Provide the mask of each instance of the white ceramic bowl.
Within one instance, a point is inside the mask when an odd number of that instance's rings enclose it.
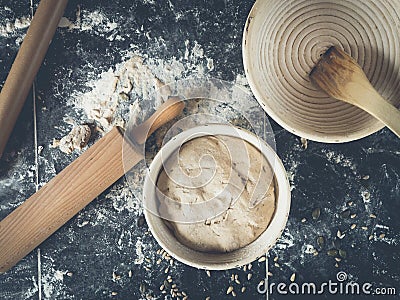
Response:
[[[145,208],[145,217],[152,234],[163,249],[176,259],[188,265],[198,268],[213,270],[223,270],[237,267],[245,265],[255,260],[266,253],[276,242],[285,228],[290,208],[290,189],[285,170],[283,165],[276,153],[267,144],[251,133],[242,129],[228,125],[216,124],[210,124],[189,129],[179,134],[165,144],[156,156],[150,166],[146,177],[143,191],[144,203],[149,200],[156,199],[156,183],[159,175],[163,168],[163,159],[167,160],[174,151],[187,141],[198,137],[212,135],[222,135],[240,138],[255,146],[265,157],[274,171],[274,175],[276,195],[276,209],[270,224],[264,232],[254,241],[248,245],[235,251],[224,253],[207,253],[193,250],[179,242],[163,220],[156,214]]]
[[[317,0],[257,0],[248,16],[243,35],[243,58],[246,75],[254,95],[267,113],[284,128],[295,134],[315,141],[333,143],[353,141],[371,134],[383,128],[383,124],[359,108],[331,98],[310,83],[309,74],[324,52],[332,45],[339,47],[355,58],[362,67],[373,85],[383,97],[399,107],[400,103],[400,58],[400,1],[374,0],[357,1]]]

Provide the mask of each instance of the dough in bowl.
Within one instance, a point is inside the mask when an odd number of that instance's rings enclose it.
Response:
[[[204,252],[217,253],[231,252],[249,244],[259,237],[266,229],[270,223],[275,211],[276,205],[274,179],[273,171],[268,161],[256,147],[245,141],[238,138],[222,135],[198,137],[187,142],[167,159],[157,181],[160,216],[171,216],[165,221],[181,243],[195,250]],[[205,219],[200,219],[204,214],[212,212],[215,207],[219,208],[217,213]],[[178,214],[185,217],[184,222],[173,217]],[[204,210],[204,204],[209,205],[209,209]],[[203,211],[197,211],[197,203],[199,208]],[[168,203],[167,198],[174,201]]]

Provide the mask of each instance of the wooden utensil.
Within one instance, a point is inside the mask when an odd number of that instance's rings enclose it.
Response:
[[[26,98],[32,86],[33,81],[41,65],[54,34],[67,4],[68,0],[41,0],[36,12],[32,20],[29,28],[18,53],[5,82],[0,94],[0,159],[2,155],[7,142],[16,122],[17,118],[21,111]]]
[[[393,132],[400,138],[400,112],[397,108],[381,97],[371,84],[362,69],[353,58],[339,48],[333,46],[327,50],[320,60],[313,69],[310,74],[310,78],[312,82],[323,90],[332,97],[356,106],[364,110],[382,122]]]
[[[117,127],[113,129],[49,182],[0,222],[0,273],[8,270],[40,244],[124,174],[124,170],[128,171],[136,164],[143,159],[143,155],[133,145],[145,143],[148,136],[152,134],[155,130],[181,113],[185,105],[177,98],[170,98],[145,122],[133,129],[131,136],[133,136],[132,147],[124,147],[124,153],[122,154],[124,138],[122,129]]]

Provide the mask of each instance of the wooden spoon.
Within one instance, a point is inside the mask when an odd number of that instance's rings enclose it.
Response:
[[[0,273],[7,271],[46,239],[88,204],[139,162],[143,159],[142,153],[133,145],[145,143],[147,137],[160,127],[180,114],[185,104],[176,98],[170,98],[146,121],[139,126],[133,129],[129,136],[133,137],[132,147],[123,147],[124,141],[123,130],[117,126],[113,129],[86,151],[82,155],[0,222]]]
[[[397,108],[381,97],[371,84],[362,69],[353,58],[343,51],[333,46],[327,50],[320,60],[313,69],[310,74],[310,78],[312,82],[326,92],[329,96],[356,106],[364,110],[382,122],[393,132],[400,138],[400,112]]]

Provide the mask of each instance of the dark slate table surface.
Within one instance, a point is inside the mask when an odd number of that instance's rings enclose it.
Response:
[[[393,287],[397,289],[397,296],[375,297],[379,299],[398,298],[400,291],[399,213],[400,209],[400,140],[386,129],[362,140],[345,144],[331,145],[310,142],[305,150],[299,138],[286,131],[270,120],[275,133],[277,152],[285,165],[292,188],[292,205],[287,228],[276,246],[268,253],[266,261],[255,261],[250,268],[208,273],[164,258],[143,220],[142,211],[126,204],[130,196],[120,196],[124,178],[114,185],[8,272],[0,275],[0,299],[171,299],[171,289],[176,288],[177,297],[183,299],[185,292],[189,299],[228,299],[234,297],[226,291],[232,285],[238,299],[266,299],[268,295],[257,293],[257,286],[268,274],[269,283],[290,283],[290,278],[295,274],[295,282],[321,283],[336,280],[337,272],[346,272],[349,281],[370,282],[376,287]],[[77,157],[79,152],[69,155],[50,147],[53,139],[63,137],[71,128],[65,117],[69,117],[78,122],[84,122],[86,117],[73,106],[71,101],[77,94],[88,92],[100,75],[124,61],[131,53],[139,53],[160,68],[163,62],[178,62],[192,70],[180,72],[182,77],[196,72],[198,64],[208,63],[207,74],[230,82],[237,82],[246,85],[241,56],[241,37],[244,23],[254,1],[226,0],[192,1],[173,0],[165,1],[144,0],[130,1],[88,1],[70,0],[65,13],[67,19],[79,25],[74,28],[59,28],[36,80],[35,90],[28,98],[0,165],[0,219],[2,219],[45,183]],[[31,15],[30,1],[0,0],[0,86],[3,84],[26,30],[24,24],[13,30],[6,26]],[[326,253],[332,249],[340,249],[347,254],[339,261]],[[278,295],[275,289],[268,299],[288,299],[291,297]],[[318,208],[321,212],[319,218],[314,220],[311,213]],[[317,245],[318,236],[324,236],[324,245]],[[346,235],[340,241],[337,237],[338,229]],[[365,299],[360,294],[345,299]],[[35,159],[36,145],[42,149]],[[36,133],[34,123],[34,106],[36,110]],[[318,299],[334,297],[326,293]],[[76,19],[80,11],[81,24]],[[166,280],[164,291],[159,290]],[[343,212],[350,209],[350,217]],[[38,1],[34,0],[33,7],[37,7]]]

